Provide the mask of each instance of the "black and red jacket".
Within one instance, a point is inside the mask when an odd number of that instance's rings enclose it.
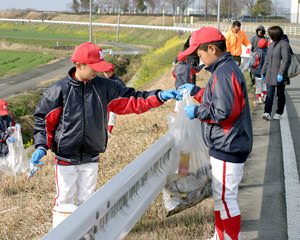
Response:
[[[160,94],[160,90],[156,90],[148,92],[144,92],[136,91],[132,88],[122,87],[113,81],[98,76],[94,79],[84,82],[73,79],[72,77],[77,68],[72,68],[67,76],[51,85],[44,93],[35,111],[35,129],[34,133],[35,147],[47,150],[51,148],[55,155],[58,164],[63,164],[67,163],[74,164],[80,164],[99,160],[99,153],[103,153],[106,149],[107,143],[107,112],[112,111],[117,114],[142,113],[159,106],[163,104]]]
[[[216,60],[210,65],[205,68],[213,74],[212,75],[205,88],[194,87],[191,94],[195,95],[195,99],[201,103],[200,105],[195,107],[195,117],[202,121],[202,132],[205,143],[209,149],[210,156],[225,161],[237,163],[244,163],[252,149],[253,141],[252,126],[247,93],[247,89],[244,77],[242,73],[233,59],[229,51]]]
[[[6,141],[11,135],[13,131],[8,131],[8,128],[15,125],[14,120],[13,118],[8,115],[4,115],[6,116],[0,116],[0,157],[4,157],[8,154],[9,150]]]
[[[201,70],[205,65],[203,64],[199,66],[194,66],[189,64],[185,62],[179,62],[174,68],[172,75],[175,77],[175,88],[178,89],[178,87],[186,83],[192,83],[192,75],[201,71]]]
[[[255,77],[257,77],[261,78],[261,73],[265,60],[267,54],[268,48],[259,48],[255,54],[255,55],[252,56],[251,63],[251,67],[255,69]]]

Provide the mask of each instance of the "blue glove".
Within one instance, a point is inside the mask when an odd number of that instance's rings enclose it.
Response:
[[[195,113],[194,113],[196,106],[194,105],[188,105],[190,106],[185,106],[184,109],[189,119],[194,119],[195,117]]]
[[[248,63],[249,68],[251,65],[251,58]]]
[[[160,96],[163,101],[166,101],[170,99],[182,100],[183,95],[178,91],[174,89],[169,89],[171,90],[162,91],[160,92]]]
[[[21,125],[18,123],[16,123],[15,126],[16,129],[21,129]]]
[[[178,89],[187,89],[190,95],[191,93],[191,92],[195,86],[195,85],[190,83],[186,83],[178,87]]]
[[[283,81],[283,76],[281,75],[277,75],[277,82],[280,83]]]
[[[13,144],[15,143],[16,139],[12,136],[8,138],[8,141]]]
[[[40,161],[41,158],[46,155],[46,152],[42,149],[36,149],[32,156],[30,160],[30,163],[34,166],[32,167],[37,167],[36,164],[41,165],[43,165],[43,162]]]
[[[42,163],[40,160],[45,154],[46,156],[46,152],[44,150],[40,149],[36,149],[32,156],[30,160],[30,164],[28,176],[31,177],[33,176],[35,172],[39,170],[39,169],[36,165],[36,164],[43,165],[43,161]]]
[[[261,78],[264,79],[264,75],[262,74],[261,73]]]

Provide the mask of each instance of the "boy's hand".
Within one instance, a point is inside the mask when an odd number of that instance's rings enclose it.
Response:
[[[33,176],[35,172],[39,169],[36,165],[36,164],[41,165],[45,164],[39,160],[41,159],[41,158],[46,155],[46,152],[44,150],[40,149],[36,149],[32,156],[30,160],[30,166],[28,176],[31,177]]]
[[[191,119],[191,120],[195,118],[195,112],[194,114],[195,108],[197,106],[193,105],[188,105],[190,106],[185,106],[184,109],[189,119]]]
[[[41,165],[43,165],[43,162],[40,161],[41,158],[46,155],[45,151],[42,149],[36,149],[32,156],[30,160],[30,163],[35,167],[37,167],[36,164]]]
[[[182,85],[177,88],[182,90],[183,89],[187,89],[190,95],[193,89],[194,89],[195,85],[190,83],[186,83]]]
[[[169,89],[171,90],[162,91],[160,92],[160,96],[163,101],[166,101],[170,99],[182,100],[183,95],[178,91],[174,89]]]
[[[283,78],[283,76],[281,75],[277,75],[277,82],[280,83],[282,82]]]
[[[12,136],[8,138],[8,141],[14,145],[14,144],[16,140],[13,136]]]

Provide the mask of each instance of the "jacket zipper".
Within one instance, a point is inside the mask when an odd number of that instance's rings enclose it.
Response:
[[[82,153],[83,147],[85,143],[85,129],[86,125],[85,118],[85,92],[86,82],[84,82],[82,90],[82,94],[83,110],[83,137],[81,151],[80,156],[80,160],[79,164],[83,163],[82,162]]]

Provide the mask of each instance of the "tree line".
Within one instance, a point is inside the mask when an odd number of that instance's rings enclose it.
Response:
[[[215,15],[217,7],[217,0],[92,0],[92,6],[93,12],[104,12],[115,13],[119,12],[130,13],[166,14],[179,15],[199,14],[206,15]],[[234,17],[243,15],[243,12],[255,16],[259,15],[264,16],[276,13],[281,9],[281,0],[276,0],[272,2],[272,0],[221,0],[220,16]],[[88,12],[90,7],[90,0],[73,0],[69,7],[71,11],[77,13],[84,12]],[[188,10],[192,8],[192,12]]]

